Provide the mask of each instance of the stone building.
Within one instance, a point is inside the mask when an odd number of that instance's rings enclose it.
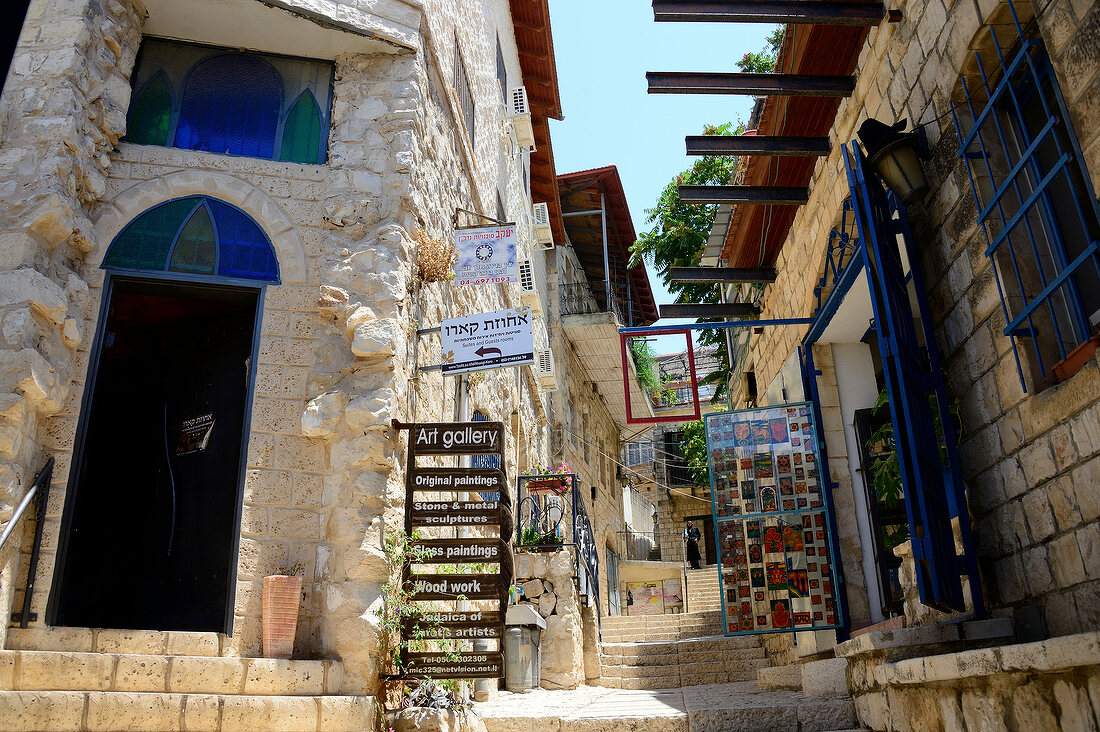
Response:
[[[616,567],[623,556],[625,542],[623,473],[618,462],[626,436],[638,429],[628,424],[618,328],[647,325],[657,319],[656,307],[644,267],[626,268],[635,233],[618,171],[612,166],[560,175],[557,179],[567,242],[556,250],[556,267],[548,278],[557,301],[549,322],[559,387],[551,403],[554,460],[566,461],[578,477],[578,483],[594,534],[594,549],[600,614],[618,614],[619,597]],[[631,381],[631,413],[636,417],[653,416],[652,406],[636,379]]]
[[[774,269],[775,281],[752,286],[761,325],[734,331],[749,338],[744,367],[755,378],[760,406],[808,401],[818,419],[823,478],[831,483],[836,578],[842,584],[847,620],[842,631],[770,635],[769,648],[776,663],[831,653],[848,660],[848,679],[862,723],[875,729],[1093,728],[1097,717],[1099,555],[1100,367],[1095,356],[1098,215],[1100,58],[1095,41],[1100,9],[1096,3],[909,0],[892,4],[865,29],[828,21],[789,25],[775,71],[831,79],[833,90],[800,95],[790,88],[765,98],[751,138],[725,149],[755,151],[732,186],[713,197],[737,204],[721,226],[723,266]],[[878,162],[914,138],[877,135],[866,120],[915,129],[929,188],[907,194]],[[889,507],[872,467],[891,451],[897,456],[907,509]],[[751,205],[738,196],[757,186],[774,186],[771,205]],[[787,136],[813,147],[796,152],[777,138]],[[893,441],[870,436],[885,424]]]
[[[370,727],[380,668],[376,609],[391,569],[382,548],[386,532],[402,527],[405,437],[390,421],[502,420],[508,434],[504,467],[509,475],[550,456],[548,385],[530,366],[452,377],[419,368],[440,363],[439,336],[423,332],[448,317],[529,305],[518,283],[460,288],[429,273],[456,228],[498,218],[518,223],[518,255],[529,263],[541,312],[548,312],[545,253],[535,238],[532,203],[546,203],[547,224],[564,241],[546,119],[561,116],[546,0],[322,2],[232,0],[191,4],[158,0],[31,1],[0,99],[0,376],[0,518],[7,521],[49,457],[55,464],[32,591],[27,579],[35,512],[26,513],[0,556],[0,614],[17,619],[2,629],[1,717],[29,729],[116,726],[206,725]],[[263,576],[287,571],[305,580],[294,657],[307,661],[261,661],[260,596]],[[531,131],[523,129],[511,92],[526,82]],[[536,348],[549,347],[546,323],[535,321]]]

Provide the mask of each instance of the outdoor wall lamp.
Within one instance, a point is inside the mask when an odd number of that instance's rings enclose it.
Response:
[[[918,132],[901,132],[909,123],[906,119],[889,126],[874,119],[867,119],[860,127],[857,134],[867,152],[869,161],[889,188],[899,197],[903,204],[910,205],[924,196],[930,189],[920,161],[923,145]]]

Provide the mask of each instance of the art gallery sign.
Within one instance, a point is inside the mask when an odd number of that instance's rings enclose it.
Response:
[[[457,285],[475,285],[513,282],[517,281],[516,227],[514,223],[498,226],[457,229],[455,233],[455,246],[458,257],[455,268]]]
[[[506,436],[503,422],[481,421],[441,423],[394,423],[395,427],[409,430],[406,482],[405,534],[419,537],[413,542],[421,567],[415,572],[408,563],[402,570],[402,583],[414,602],[444,602],[462,600],[496,600],[497,610],[441,609],[429,606],[402,621],[405,638],[466,640],[499,639],[503,637],[503,620],[513,573],[513,557],[507,542],[514,528],[512,507],[505,473],[499,468],[419,466],[417,456],[497,455],[502,464]],[[407,648],[403,654],[405,678],[497,678],[503,676],[503,656],[500,650],[450,654],[432,651],[410,652]],[[498,572],[456,570],[471,564],[497,565]],[[478,536],[447,535],[460,527],[474,527]],[[430,565],[452,565],[452,571],[426,571]]]
[[[534,363],[534,350],[531,312],[529,308],[522,307],[442,320],[441,329],[442,373],[454,375],[479,370],[509,366],[517,366]]]

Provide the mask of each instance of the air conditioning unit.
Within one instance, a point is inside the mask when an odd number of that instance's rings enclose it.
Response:
[[[518,278],[521,290],[521,300],[523,304],[530,307],[533,315],[541,315],[541,300],[535,286],[535,280],[534,276],[533,265],[530,260],[521,260],[518,264]]]
[[[534,221],[535,235],[537,242],[547,250],[554,248],[553,234],[550,223],[550,218],[548,204],[544,202],[542,203],[534,203],[532,207],[532,216]]]
[[[534,367],[539,385],[543,390],[556,390],[557,386],[553,360],[552,350],[548,348],[543,350],[536,350]]]
[[[535,144],[530,108],[525,87],[521,86],[510,89],[508,97],[509,101],[508,116],[512,123],[518,145],[534,150]]]

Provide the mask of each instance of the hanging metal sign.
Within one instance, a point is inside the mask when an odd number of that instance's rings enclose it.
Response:
[[[838,609],[836,576],[827,493],[820,475],[817,429],[809,402],[706,415],[705,425],[722,596],[724,629],[727,635],[836,628],[844,624]]]
[[[534,353],[531,308],[517,308],[443,320],[441,325],[442,373],[446,375],[507,366],[516,366],[534,363]]]
[[[455,246],[458,256],[455,269],[457,285],[474,285],[513,282],[517,281],[516,224],[506,224],[499,226],[457,229],[455,233]]]

